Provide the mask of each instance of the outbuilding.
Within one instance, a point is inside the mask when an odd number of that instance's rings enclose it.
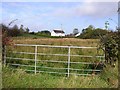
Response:
[[[51,36],[65,36],[65,32],[61,29],[55,29],[51,32]]]

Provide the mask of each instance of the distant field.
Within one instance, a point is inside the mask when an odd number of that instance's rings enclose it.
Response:
[[[35,39],[31,38],[23,38],[17,37],[19,38],[13,38],[14,43],[19,44],[37,44],[52,45],[67,45],[82,46],[97,46],[99,44],[99,40],[97,39],[85,39],[71,38],[39,38]]]

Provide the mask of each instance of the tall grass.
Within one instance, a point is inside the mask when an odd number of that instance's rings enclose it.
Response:
[[[58,69],[60,70],[56,69],[51,69],[54,68],[67,68],[68,66],[68,64],[66,63],[58,63],[48,62],[44,62],[44,60],[61,61],[66,61],[66,62],[68,61],[68,48],[54,48],[42,47],[38,47],[37,52],[38,52],[37,59],[37,70],[39,71],[43,70],[41,71],[46,71],[67,73],[67,69],[65,70]],[[97,49],[77,49],[71,48],[71,55],[79,55],[96,56],[97,54]],[[99,62],[100,60],[99,58],[91,57],[90,58],[86,57],[85,58],[77,56],[71,56],[70,62],[87,62],[91,63],[92,61],[92,63]],[[34,70],[35,63],[33,59],[33,61],[28,61],[22,60],[24,59],[18,60],[9,59],[8,58],[7,63],[22,64],[27,65],[31,65],[34,67],[32,68],[30,67],[26,67],[26,69]],[[35,57],[35,55],[33,54],[27,55],[29,54],[22,54],[9,52],[9,49],[7,50],[8,52],[7,56],[9,57],[16,58],[21,58],[34,59]],[[31,46],[32,47],[28,46],[30,47],[23,46],[23,47],[21,46],[17,46],[13,48],[12,47],[12,51],[21,52],[27,52],[34,53],[35,51],[35,47]],[[76,69],[97,69],[93,66],[95,65],[81,64],[71,63],[70,66],[70,68]],[[70,72],[73,73],[85,74],[86,73],[92,73],[92,71],[88,71],[72,70],[70,69]],[[67,55],[67,56],[56,56],[58,55],[52,56],[54,55],[49,55],[50,54],[63,54]],[[40,55],[41,53],[44,54],[44,53],[48,55],[41,55]],[[45,68],[43,67],[53,67],[51,68]],[[15,67],[17,67],[16,65]]]
[[[118,77],[117,79],[118,73],[117,68],[118,64],[117,63],[115,68],[113,68],[109,66],[106,67],[101,74],[89,76],[76,76],[75,74],[71,75],[70,76],[69,78],[64,75],[52,74],[41,73],[37,73],[36,75],[33,73],[28,73],[23,70],[25,69],[29,69],[34,70],[34,67],[31,68],[32,67],[25,68],[27,67],[17,67],[17,70],[14,70],[15,66],[14,68],[9,66],[7,67],[3,67],[3,74],[2,72],[3,78],[3,87],[6,88],[10,88],[8,87],[14,88],[12,87],[23,88],[100,88],[117,87],[118,81]],[[23,38],[14,38],[14,43],[19,44],[36,44],[55,45],[64,45],[83,46],[97,46],[99,40],[91,39],[82,40],[84,39],[66,38],[54,38],[56,39],[48,38],[33,39]],[[33,53],[35,52],[35,48],[33,47],[8,47],[7,54],[8,57],[19,58],[24,58],[35,59],[34,54],[29,55],[23,54],[15,54],[10,51],[23,52],[29,52]],[[56,70],[41,68],[46,66],[48,67],[59,68],[67,68],[67,64],[59,63],[49,63],[45,62],[37,61],[37,70],[52,71],[54,71]],[[71,54],[73,55],[77,54],[78,55],[94,55],[92,56],[98,55],[102,55],[103,53],[101,50],[98,54],[97,51],[98,50],[92,49],[94,50],[88,49],[71,49]],[[64,49],[58,48],[42,48],[38,47],[38,53],[42,53],[51,54],[49,53],[56,54],[68,54],[68,49],[62,48]],[[68,56],[51,56],[37,55],[37,60],[50,60],[67,61]],[[94,58],[90,58],[72,57],[71,55],[71,61],[74,62],[98,62],[99,60],[100,59]],[[79,69],[94,69],[93,66],[89,65],[77,64],[70,64],[70,68]],[[8,61],[7,59],[7,63],[16,63],[21,64],[32,65],[34,66],[34,61],[30,61],[18,60],[9,59]],[[61,72],[66,72],[66,70],[57,70],[55,71]],[[77,73],[90,73],[88,72],[78,71]],[[72,73],[76,73],[76,71],[71,71],[73,70],[69,71]]]
[[[62,76],[54,74],[38,73],[36,75],[31,73],[31,74],[26,73],[26,72],[21,69],[15,70],[13,68],[7,67],[3,67],[3,74],[2,72],[3,80],[3,87],[6,88],[117,88],[118,86],[118,67],[117,69],[118,64],[116,64],[115,68],[108,66],[107,66],[101,74],[93,76],[76,76],[75,74],[69,77]],[[110,79],[108,82],[108,78]]]

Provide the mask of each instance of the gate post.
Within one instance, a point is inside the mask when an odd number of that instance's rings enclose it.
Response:
[[[37,56],[37,44],[35,47],[35,75],[36,73],[36,68]]]
[[[70,45],[68,48],[68,76],[69,78],[70,68]]]
[[[2,47],[3,50],[2,54],[3,53],[2,59],[3,57],[3,62],[5,67],[6,65],[6,46],[4,45],[3,49]]]

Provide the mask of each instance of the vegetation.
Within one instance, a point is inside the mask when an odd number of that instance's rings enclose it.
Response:
[[[46,30],[38,32],[35,34],[35,35],[43,37],[47,37],[50,38],[51,36],[51,35],[50,31]]]
[[[5,35],[9,37],[20,36],[21,34],[20,30],[19,30],[17,25],[15,25],[11,28],[3,24],[0,24],[0,28],[1,26],[2,28],[3,33],[7,34]]]
[[[51,35],[50,31],[46,30],[36,33],[39,34],[46,35],[50,36]]]
[[[101,43],[100,48],[102,48],[105,53],[105,57],[106,63],[108,63],[113,66],[114,66],[114,61],[115,63],[118,59],[118,55],[119,57],[118,53],[119,47],[118,48],[119,39],[119,35],[118,31],[116,32],[112,33],[114,32],[107,33],[103,38],[102,36],[100,41]],[[104,48],[106,49],[103,49]]]
[[[78,29],[76,27],[73,31],[74,36],[75,35],[79,33]]]
[[[25,72],[23,67],[12,67],[8,65],[8,67],[3,67],[3,87],[7,88],[12,87],[22,88],[23,87],[33,87],[31,88],[39,87],[46,88],[44,87],[55,88],[62,88],[60,87],[67,88],[69,87],[74,88],[76,87],[81,88],[87,88],[112,87],[118,87],[118,63],[117,65],[118,59],[118,45],[119,41],[118,33],[114,32],[109,32],[105,30],[100,29],[96,29],[92,26],[91,25],[87,28],[83,30],[82,35],[81,33],[80,38],[85,38],[86,40],[82,39],[72,38],[71,39],[67,38],[53,38],[55,39],[49,38],[38,38],[41,37],[49,37],[51,32],[47,31],[42,31],[37,33],[33,32],[30,33],[28,27],[25,32],[23,29],[23,25],[22,24],[19,30],[16,24],[13,28],[6,27],[5,25],[2,25],[3,29],[2,28],[3,36],[3,53],[5,49],[4,45],[5,46],[11,44],[11,40],[7,37],[12,35],[13,39],[12,43],[35,44],[64,45],[85,46],[98,46],[99,40],[97,39],[86,39],[87,38],[100,38],[97,36],[100,36],[102,43],[100,48],[101,48],[105,47],[106,59],[107,63],[106,62],[105,68],[102,67],[103,71],[99,74],[98,75],[86,76],[80,76],[72,75],[68,78],[62,75],[51,74],[47,74],[37,73],[35,76],[33,73],[29,73]],[[15,47],[11,48],[8,47],[7,54],[10,56],[14,57],[18,57],[34,59],[34,55],[20,55],[14,54],[11,52],[9,52],[9,50],[16,51],[25,51],[26,49],[26,52],[30,51],[34,52],[34,48],[29,47],[29,48],[23,47],[25,48],[19,48]],[[38,52],[40,53],[44,52],[49,53],[55,53],[53,54],[59,53],[61,54],[60,50],[61,51],[65,54],[69,52],[65,49],[57,49],[51,50],[53,49],[38,48]],[[85,55],[86,54],[91,55],[95,55],[97,51],[93,50],[93,52],[90,50],[84,50],[84,51],[81,49],[77,50],[71,50],[71,54]],[[34,62],[25,61],[21,60],[22,61],[17,60],[17,61],[11,59],[7,61],[7,63],[11,63],[18,64],[16,63],[23,64],[29,64],[34,65]],[[64,58],[58,57],[50,57],[38,56],[38,59],[44,60],[47,59],[56,59],[65,61],[66,60],[65,56]],[[66,65],[58,64],[40,63],[36,63],[40,66],[46,65],[56,67],[61,67],[65,66],[66,69]],[[84,65],[83,66],[79,64],[80,65],[71,65],[72,68],[81,68],[85,69],[87,68],[91,68],[94,66],[86,65],[88,66]],[[81,61],[88,62],[96,62],[97,58],[91,59],[85,58],[87,59],[81,59]],[[13,36],[17,35],[16,36],[22,35],[29,36],[33,38],[19,37],[13,37]],[[79,59],[77,58],[72,58],[71,56],[71,61],[79,61]],[[111,67],[111,64],[114,60],[114,67],[115,68]],[[102,53],[102,51],[100,51],[100,56]],[[18,68],[15,71],[14,68]],[[40,71],[43,68],[39,68]],[[32,68],[27,68],[33,70]],[[110,63],[110,65],[107,64],[108,63]]]
[[[10,29],[6,26],[2,24],[0,24],[0,28],[2,28],[2,33],[1,31],[2,39],[2,61],[4,61],[4,58],[3,58],[5,55],[6,54],[5,51],[6,48],[5,48],[7,45],[11,45],[12,44],[12,40],[8,35],[8,34],[7,30]]]
[[[118,59],[118,55],[119,57],[118,52],[118,47],[119,39],[119,35],[118,31],[114,31],[116,32],[100,29],[101,28],[95,29],[91,24],[88,28],[84,29],[83,30],[80,36],[78,37],[86,39],[89,38],[89,39],[92,38],[96,38],[100,39],[100,48],[104,51],[105,55],[105,57],[106,63],[110,63],[110,65],[114,66],[114,64]],[[110,23],[106,22],[105,25],[106,23],[106,30],[108,28],[107,25],[108,24]]]
[[[20,44],[18,43],[29,44],[47,44],[48,46],[48,43],[52,45],[76,45],[77,41],[78,42],[78,46],[84,46],[82,45],[86,46],[84,45],[85,43],[87,47],[89,45],[93,46],[97,45],[97,40],[88,40],[84,41],[86,40],[74,39],[75,38],[71,39],[66,39],[68,38],[62,39],[63,38],[57,39],[50,39],[44,38],[42,39],[20,39],[20,41],[17,39],[14,40],[14,42]],[[19,58],[27,58],[34,59],[34,55],[19,54],[15,54],[11,52],[11,51],[20,52],[29,52],[34,53],[34,47],[21,47],[17,46],[13,48],[12,47],[12,51],[11,49],[9,53],[9,50],[7,50],[7,55],[8,57]],[[38,47],[38,51],[36,51],[40,53],[53,54],[68,54],[68,49],[66,48],[48,48],[42,47],[44,48]],[[95,49],[71,49],[71,54],[82,55],[93,55],[93,56],[97,54],[97,50]],[[41,55],[37,55],[37,59],[40,60],[54,60],[63,61],[67,61],[67,56],[48,56],[50,55],[45,56]],[[43,67],[44,67],[44,63],[45,65],[45,66],[49,67],[53,66],[51,67],[60,67],[65,68],[67,67],[67,63],[65,66],[65,64],[55,63],[49,63],[46,65],[45,63],[41,62],[37,62],[37,65]],[[95,59],[91,58],[86,58],[86,59],[78,57],[71,57],[71,61],[77,61],[75,62],[79,61],[77,62],[81,61],[79,60],[80,58],[82,62],[83,61],[88,62],[95,62]],[[8,59],[8,63],[12,63],[16,64],[14,63],[21,64],[29,64],[33,65],[34,67],[34,62],[33,60],[30,64],[28,60],[24,62],[24,60],[19,61],[10,59],[9,61]],[[78,68],[82,68],[84,66],[84,70],[86,66],[86,70],[87,68],[91,68],[89,67],[91,66],[83,65],[82,66],[79,64],[73,64],[71,67],[75,68],[75,65],[76,65],[76,69],[78,65]],[[100,62],[99,61],[96,57],[96,62]],[[66,72],[65,69],[64,72]]]
[[[81,34],[80,34],[79,38],[86,39],[100,39],[100,36],[99,35],[103,36],[106,35],[109,31],[99,28],[96,28],[95,30],[94,26],[91,25],[89,26],[85,29],[83,29]]]
[[[98,46],[99,42],[99,39],[87,39],[83,40],[85,39],[72,38],[68,39],[70,38],[39,38],[35,39],[33,38],[19,37],[14,37],[13,40],[14,43],[23,44],[36,44],[51,45],[66,45],[81,46]]]
[[[106,65],[106,67],[100,74],[89,76],[81,76],[71,75],[69,78],[64,75],[50,74],[41,73],[37,73],[35,76],[34,73],[28,73],[24,71],[25,69],[21,67],[17,67],[17,69],[16,71],[14,66],[14,68],[9,66],[7,67],[3,67],[3,87],[8,88],[38,88],[36,87],[41,88],[117,88],[118,86],[118,65],[116,61],[116,64],[114,68],[108,65]],[[86,46],[97,46],[99,42],[99,40],[92,39],[88,39],[84,40],[85,39],[70,38],[72,39],[66,38],[55,38],[57,39],[47,38],[32,39],[24,38],[12,38],[14,39],[13,42],[16,43],[37,44],[41,44],[60,45],[67,45]],[[57,53],[61,53],[60,50],[55,49],[52,51],[49,49],[41,48],[37,48],[39,49],[39,53],[44,52],[49,53],[54,52],[55,54]],[[91,50],[87,50],[83,52],[80,50],[72,50],[71,53],[74,54],[92,54],[96,52],[93,50],[95,52],[91,52]],[[34,48],[29,47],[29,49],[25,47],[24,48],[20,48],[14,47],[13,50],[19,51],[23,51],[22,50],[27,52],[31,51],[34,52]],[[12,57],[13,56],[28,58],[33,58],[35,57],[31,55],[25,56],[27,55],[14,55],[11,53]],[[58,64],[52,64],[53,67],[53,65],[56,67],[62,67],[66,65]],[[45,59],[49,57],[47,57],[37,57],[40,59]],[[56,58],[61,60],[59,57],[53,57],[49,59],[54,59]],[[63,53],[67,53],[67,50],[62,49]],[[9,60],[14,62],[12,63],[22,63],[19,61],[20,62],[15,62],[15,60]],[[77,68],[82,68],[73,65],[73,66],[70,67]],[[32,62],[24,62],[24,64],[31,63],[32,65]],[[74,58],[70,58],[74,61],[77,60]],[[46,65],[51,65],[51,64],[46,63],[48,64]],[[66,59],[64,58],[61,59],[64,60]],[[89,61],[87,60],[83,59],[85,60],[83,61]],[[43,65],[45,65],[47,64],[43,63]],[[28,69],[30,69],[29,67]]]
[[[6,88],[117,88],[118,86],[118,65],[117,62],[115,68],[111,67],[112,66],[107,66],[101,74],[93,76],[79,76],[73,75],[68,78],[69,77],[59,76],[61,75],[47,74],[43,73],[31,74],[26,73],[24,70],[20,69],[15,70],[15,69],[8,67],[3,67],[3,74],[2,72],[3,80],[3,87]]]

